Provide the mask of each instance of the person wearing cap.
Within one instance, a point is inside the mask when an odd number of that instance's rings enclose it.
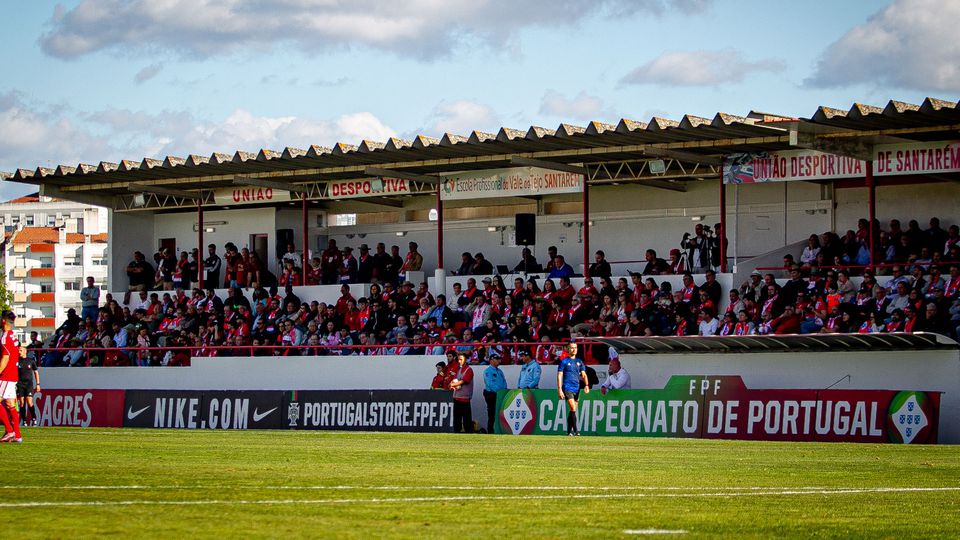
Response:
[[[681,275],[687,271],[687,262],[681,255],[681,251],[675,248],[670,250],[668,263],[670,269],[670,273],[677,275]]]
[[[0,407],[0,420],[4,424],[5,432],[0,443],[12,442],[21,443],[20,419],[17,407],[17,385],[19,378],[19,369],[20,345],[12,330],[16,316],[14,312],[6,310],[0,315],[2,323],[2,356],[0,356],[0,399],[2,403]]]
[[[577,342],[571,341],[560,356],[557,375],[557,389],[560,399],[566,401],[568,407],[567,424],[567,433],[571,436],[579,436],[579,429],[577,425],[577,413],[579,395],[582,381],[584,385],[584,392],[589,394],[590,387],[585,366],[582,360],[576,358],[578,347]]]
[[[540,365],[533,357],[528,349],[521,349],[519,352],[520,360],[522,364],[520,371],[517,388],[520,389],[538,389],[541,376],[541,369]]]
[[[487,410],[487,433],[491,435],[494,431],[494,425],[497,415],[495,409],[498,391],[507,390],[507,385],[504,373],[500,368],[500,357],[492,354],[489,358],[490,365],[484,371],[484,387],[483,394]]]

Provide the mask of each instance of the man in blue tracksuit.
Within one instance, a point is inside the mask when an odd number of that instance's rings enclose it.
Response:
[[[584,392],[588,394],[590,389],[585,366],[582,361],[576,357],[578,347],[576,342],[571,342],[561,354],[557,377],[557,388],[561,400],[566,400],[568,407],[567,423],[569,436],[579,436],[576,413],[581,381],[582,379]]]
[[[483,395],[486,403],[488,416],[487,423],[487,433],[490,434],[494,433],[494,423],[496,419],[496,414],[495,410],[497,395],[498,391],[508,389],[503,371],[499,368],[500,360],[497,356],[490,357],[490,364],[484,372],[484,388]]]

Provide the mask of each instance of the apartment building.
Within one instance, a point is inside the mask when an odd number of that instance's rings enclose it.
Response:
[[[13,292],[17,334],[23,339],[35,330],[45,337],[64,321],[68,309],[73,308],[80,312],[80,290],[84,287],[86,276],[92,276],[104,292],[108,282],[107,209],[32,195],[0,203],[0,213],[5,227],[4,262],[8,289]]]

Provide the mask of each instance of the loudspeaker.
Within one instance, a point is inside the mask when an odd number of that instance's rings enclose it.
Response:
[[[286,228],[288,229],[277,229],[276,254],[278,260],[282,258],[285,253],[287,253],[287,246],[294,242],[294,233],[293,229]]]
[[[536,215],[532,213],[521,213],[515,215],[515,224],[516,238],[515,243],[519,246],[531,246],[536,244]]]

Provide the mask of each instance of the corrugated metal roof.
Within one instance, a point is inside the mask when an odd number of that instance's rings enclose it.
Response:
[[[444,134],[440,139],[419,135],[410,142],[392,137],[385,142],[365,140],[356,145],[340,142],[329,148],[313,145],[306,149],[288,147],[282,150],[262,149],[256,152],[236,151],[232,154],[214,153],[209,156],[190,155],[185,158],[174,156],[92,164],[62,165],[55,168],[18,169],[8,180],[36,183],[45,179],[64,185],[180,179],[238,174],[251,174],[308,169],[344,169],[393,163],[410,163],[409,172],[429,173],[456,169],[458,165],[447,163],[431,168],[429,161],[519,153],[535,153],[561,149],[573,152],[594,149],[610,149],[610,153],[576,153],[564,161],[594,162],[623,158],[615,153],[614,147],[645,145],[680,148],[686,152],[714,157],[726,153],[771,150],[788,147],[784,141],[762,142],[763,138],[785,135],[784,122],[804,122],[842,130],[873,131],[927,126],[933,130],[917,134],[899,134],[903,138],[922,140],[945,136],[935,128],[960,123],[960,108],[957,103],[927,97],[921,105],[892,100],[884,107],[855,103],[847,110],[820,106],[809,120],[752,111],[746,117],[719,112],[711,118],[686,115],[679,121],[655,117],[645,123],[624,118],[615,124],[593,121],[584,126],[561,124],[554,130],[536,126],[525,129],[502,128],[495,134],[474,131],[468,135]],[[357,177],[356,170],[347,170],[340,177]],[[188,189],[201,187],[185,184],[177,187]],[[465,163],[461,168],[477,168]],[[635,158],[638,153],[623,152]],[[332,171],[328,178],[339,177]]]
[[[730,336],[641,337],[588,338],[592,341],[598,341],[613,347],[621,354],[690,353],[794,352],[911,350],[960,349],[960,344],[942,335],[926,333],[893,333],[889,334],[820,334],[798,335]]]

